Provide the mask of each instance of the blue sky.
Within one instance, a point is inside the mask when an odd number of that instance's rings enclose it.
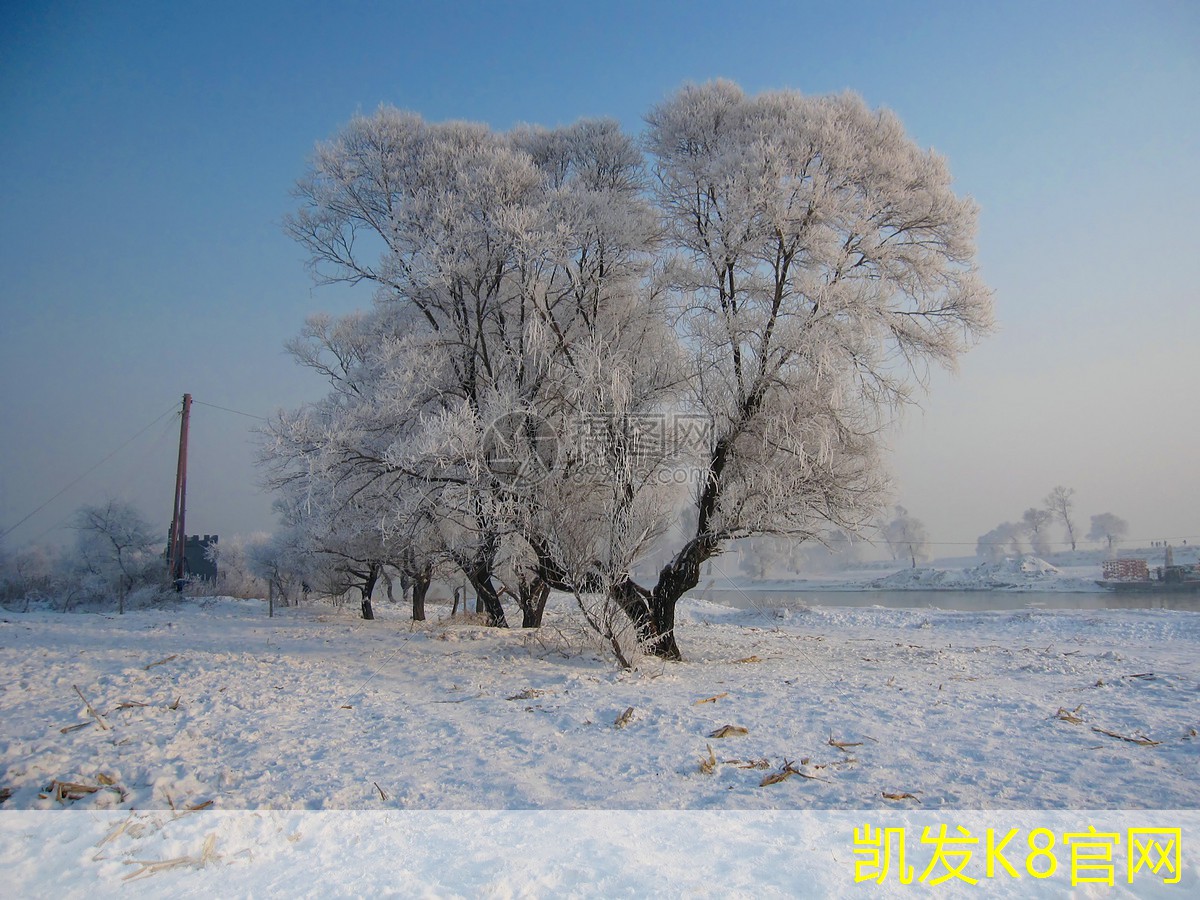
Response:
[[[1039,501],[1055,483],[1077,487],[1080,519],[1109,510],[1130,520],[1134,537],[1200,539],[1200,427],[1195,212],[1200,206],[1200,5],[1192,3],[975,3],[594,2],[281,4],[244,3],[13,3],[0,33],[0,530],[8,528],[191,392],[197,400],[258,415],[318,397],[323,385],[295,367],[281,349],[311,311],[343,312],[370,303],[366,292],[312,286],[300,251],[278,228],[311,148],[359,112],[388,102],[434,119],[473,118],[503,129],[519,122],[566,123],[584,116],[611,116],[638,132],[644,112],[684,82],[729,77],[749,91],[786,87],[814,93],[851,89],[898,114],[918,142],[947,156],[958,187],[981,204],[980,260],[995,293],[1000,332],[966,357],[957,377],[936,376],[922,410],[909,413],[893,442],[898,497],[940,542],[967,542]],[[250,418],[199,405],[194,411],[189,530],[227,534],[271,528],[269,500],[256,486]],[[60,526],[80,504],[115,495],[132,500],[165,529],[170,513],[176,423],[168,416],[7,537],[8,545],[65,535]]]

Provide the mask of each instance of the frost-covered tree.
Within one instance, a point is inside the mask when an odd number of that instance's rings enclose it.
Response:
[[[1021,556],[1024,551],[1021,541],[1025,531],[1024,521],[1020,524],[1009,522],[1005,522],[978,538],[976,550],[977,555],[991,562],[1000,562],[1008,556]]]
[[[264,532],[257,532],[247,535],[236,534],[218,543],[210,543],[206,550],[207,558],[217,567],[218,575],[212,590],[221,595],[245,598],[264,598],[268,592],[267,584],[253,572],[248,554],[251,547],[269,541],[270,535]]]
[[[676,602],[698,582],[701,565],[730,540],[759,533],[808,538],[832,525],[856,529],[877,512],[884,484],[879,457],[880,430],[894,406],[908,402],[930,363],[951,365],[973,337],[990,326],[990,295],[974,270],[975,208],[970,201],[955,196],[944,160],[915,146],[894,114],[871,110],[854,94],[810,98],[789,90],[750,97],[728,81],[686,87],[649,112],[646,145],[654,157],[655,193],[667,238],[666,279],[673,292],[677,329],[687,357],[680,406],[711,421],[711,444],[693,460],[695,524],[651,589],[628,588],[643,605],[642,622],[653,653],[679,658],[673,631]]]
[[[376,314],[343,330],[360,341],[373,331],[384,348],[352,346],[352,355],[328,370],[339,396],[327,406],[319,452],[353,462],[359,479],[420,477],[441,490],[445,504],[458,507],[467,540],[451,549],[497,625],[505,620],[492,577],[502,529],[484,470],[472,470],[459,442],[465,435],[469,452],[480,448],[482,430],[518,395],[540,376],[527,325],[539,313],[531,273],[544,263],[553,232],[548,231],[540,173],[529,156],[483,126],[458,123],[431,126],[415,116],[384,108],[372,116],[357,116],[338,136],[318,148],[310,172],[296,187],[302,206],[288,221],[289,232],[309,250],[314,270],[327,281],[367,282],[376,286]],[[332,349],[318,334],[317,351]]]
[[[558,130],[524,129],[506,136],[465,124],[433,125],[391,109],[358,119],[318,151],[289,226],[324,278],[376,285],[376,308],[351,329],[372,334],[328,367],[335,389],[326,401],[277,423],[274,454],[293,474],[365,470],[369,479],[422,486],[448,552],[472,583],[496,624],[505,622],[494,575],[508,537],[520,537],[541,582],[589,598],[621,609],[651,653],[678,659],[673,620],[678,599],[697,583],[702,566],[730,541],[762,534],[804,540],[837,528],[857,530],[877,514],[885,486],[879,456],[881,430],[896,407],[910,401],[929,364],[948,365],[990,324],[990,296],[974,271],[974,204],[954,195],[944,161],[914,145],[891,113],[872,111],[854,95],[810,98],[789,91],[747,98],[735,85],[719,82],[685,89],[650,112],[645,144],[655,160],[648,190],[639,153],[611,122],[586,122]],[[644,453],[644,425],[655,418],[702,424],[666,453]],[[657,548],[669,557],[652,584],[640,585],[631,572]],[[565,453],[547,464],[544,430]],[[587,422],[587,441],[566,439]],[[682,505],[688,531],[675,531]]]
[[[782,561],[780,548],[775,542],[767,537],[747,539],[739,545],[739,568],[752,579],[760,580],[766,578],[778,568]]]
[[[117,597],[119,614],[123,614],[126,600],[136,587],[155,583],[165,578],[165,564],[160,555],[162,539],[143,517],[139,511],[127,502],[111,499],[103,503],[81,507],[75,515],[72,526],[77,532],[75,560],[91,594],[112,593]]]
[[[1030,507],[1023,513],[1022,524],[1025,529],[1029,539],[1032,551],[1036,556],[1044,558],[1051,553],[1051,543],[1048,536],[1047,529],[1054,517],[1053,513],[1044,508]]]
[[[533,539],[544,564],[556,555],[533,533],[546,518],[529,492],[529,473],[512,467],[527,461],[525,428],[505,428],[509,423],[554,422],[554,435],[566,434],[565,421],[579,418],[577,382],[601,346],[624,341],[623,320],[646,317],[631,286],[642,277],[654,224],[642,192],[641,154],[613,122],[587,121],[556,131],[526,127],[506,136],[464,123],[432,124],[386,107],[370,117],[358,117],[330,142],[319,147],[309,174],[297,186],[302,208],[288,220],[289,232],[307,248],[320,279],[370,283],[376,287],[376,310],[352,321],[315,321],[294,349],[299,360],[329,376],[334,391],[326,402],[282,418],[272,429],[271,461],[291,470],[276,477],[306,477],[320,471],[383,483],[398,496],[415,489],[435,514],[445,553],[460,567],[484,603],[492,624],[507,624],[494,575],[506,533]],[[497,459],[496,438],[508,441],[503,462]],[[539,564],[533,579],[551,570]]]
[[[1073,514],[1075,489],[1060,485],[1053,488],[1043,501],[1048,512],[1062,523],[1073,552],[1076,548]]]
[[[305,591],[306,586],[317,580],[320,573],[315,570],[312,557],[297,534],[287,529],[281,529],[272,534],[258,533],[246,541],[246,561],[253,575],[266,583],[271,602],[279,601],[284,606],[296,603]]]
[[[1109,553],[1111,553],[1115,543],[1120,541],[1127,536],[1129,527],[1126,521],[1111,513],[1104,513],[1091,516],[1091,527],[1086,540],[1106,542]]]
[[[894,510],[894,516],[881,530],[894,559],[908,558],[913,569],[919,559],[927,559],[928,541],[927,530],[922,522],[911,515],[905,507],[897,505]]]
[[[41,545],[32,545],[0,554],[0,602],[7,604],[19,599],[26,601],[51,598],[60,586],[57,574],[64,568],[60,553]]]
[[[788,561],[789,571],[797,574],[806,571],[828,572],[849,569],[864,562],[864,552],[869,543],[866,538],[841,529],[836,529],[819,537],[816,541],[801,545],[792,543],[793,551]]]

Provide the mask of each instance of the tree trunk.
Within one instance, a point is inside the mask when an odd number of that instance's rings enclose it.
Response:
[[[425,599],[431,580],[431,570],[426,570],[411,580],[412,612],[412,621],[425,621]]]
[[[371,564],[368,568],[364,581],[360,588],[362,599],[362,618],[366,620],[374,620],[372,601],[372,594],[379,577],[380,569],[379,565]]]
[[[477,593],[477,610],[481,605],[488,618],[488,626],[507,628],[508,625],[503,608],[492,580],[490,568],[478,567],[466,572],[468,580]]]
[[[686,591],[698,584],[698,577],[690,580],[686,577],[673,574],[667,578],[661,578],[650,597],[649,612],[652,629],[649,640],[644,641],[644,651],[650,654],[667,660],[678,661],[683,660],[675,636],[675,609],[678,601]]]
[[[664,659],[677,661],[683,660],[675,636],[675,609],[679,599],[699,583],[701,565],[718,553],[720,543],[718,537],[709,530],[717,511],[723,484],[722,475],[728,461],[731,437],[716,441],[709,461],[704,488],[698,500],[696,534],[660,572],[658,582],[648,597],[648,617],[643,613],[643,619],[633,618],[639,630],[645,652]],[[761,394],[743,401],[741,413],[743,421],[749,421],[757,411],[762,399]]]
[[[522,578],[518,584],[519,602],[522,612],[522,628],[541,628],[545,608],[550,592],[550,585],[535,576],[531,583]]]
[[[666,660],[681,661],[682,657],[675,635],[675,610],[679,599],[698,584],[701,564],[713,555],[715,545],[711,538],[701,537],[692,540],[683,548],[673,561],[661,570],[657,585],[649,592],[629,580],[614,586],[611,597],[634,622],[644,652]]]

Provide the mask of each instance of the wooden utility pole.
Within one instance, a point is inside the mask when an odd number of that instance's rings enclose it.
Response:
[[[187,452],[189,420],[192,397],[189,393],[183,395],[181,423],[174,505],[169,548],[169,575],[175,586],[177,591],[182,591],[183,583],[186,578],[186,533],[185,520]]]

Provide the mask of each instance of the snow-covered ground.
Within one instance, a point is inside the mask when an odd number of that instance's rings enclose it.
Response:
[[[922,826],[1124,828],[1132,821],[1185,829],[1182,880],[1163,895],[1186,896],[1200,887],[1194,842],[1200,837],[1200,614],[1147,610],[963,613],[872,608],[736,610],[689,599],[680,607],[679,639],[688,661],[674,665],[645,659],[636,671],[619,671],[582,636],[565,602],[553,605],[541,632],[491,630],[459,616],[413,626],[386,603],[375,623],[326,605],[284,609],[268,620],[263,602],[221,599],[117,615],[0,614],[0,789],[5,795],[0,862],[22,895],[47,893],[55,883],[68,894],[118,893],[129,875],[156,892],[209,894],[218,883],[240,885],[233,893],[314,893],[323,879],[336,879],[342,894],[427,887],[430,895],[621,895],[737,892],[821,896],[854,882],[853,829],[865,823]],[[1024,896],[1030,878],[991,886]],[[370,873],[373,855],[384,854],[391,873]]]

